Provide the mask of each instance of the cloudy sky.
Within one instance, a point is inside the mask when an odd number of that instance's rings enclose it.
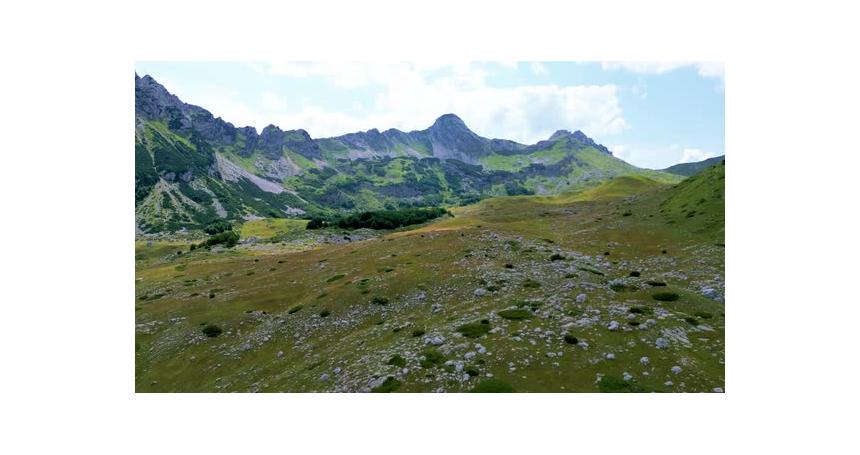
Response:
[[[284,129],[305,129],[314,137],[326,137],[375,128],[396,128],[406,131],[427,128],[440,114],[455,113],[474,131],[484,137],[509,139],[528,144],[544,139],[559,129],[580,130],[611,149],[615,155],[640,167],[661,168],[681,162],[690,162],[724,154],[724,75],[722,63],[624,62],[545,62],[413,63],[321,63],[281,62],[218,63],[198,62],[138,62],[135,70],[141,76],[148,74],[186,102],[199,105],[237,126],[254,126],[259,130],[272,123]]]

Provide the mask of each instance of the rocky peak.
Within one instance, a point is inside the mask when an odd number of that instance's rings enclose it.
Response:
[[[452,128],[469,130],[468,128],[461,118],[454,114],[445,114],[436,119],[431,129],[452,129]]]
[[[560,129],[562,130],[558,130],[550,136],[548,140],[550,141],[554,141],[571,135],[571,131],[564,129]]]

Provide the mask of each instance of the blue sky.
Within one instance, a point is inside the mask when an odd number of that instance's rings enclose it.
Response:
[[[473,131],[485,137],[510,139],[529,144],[544,139],[559,129],[580,130],[611,149],[615,155],[635,165],[650,168],[661,168],[681,162],[690,162],[724,154],[724,74],[722,62],[504,62],[423,63],[273,62],[140,62],[135,65],[138,75],[149,74],[186,102],[197,104],[237,126],[254,126],[259,130],[271,123],[285,129],[304,129],[317,138],[376,128],[383,130],[394,127],[406,131],[426,128],[441,114],[456,113]]]

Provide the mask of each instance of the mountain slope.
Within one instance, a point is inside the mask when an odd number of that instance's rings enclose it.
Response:
[[[701,161],[692,163],[683,163],[674,165],[662,170],[662,172],[689,177],[695,175],[712,166],[724,161],[725,157],[724,155],[711,158]]]
[[[199,107],[184,103],[149,76],[135,76],[135,196],[137,229],[143,233],[197,228],[216,219],[239,220],[260,217],[291,217],[359,210],[437,205],[460,205],[491,196],[527,194],[555,194],[596,185],[605,180],[625,174],[643,175],[661,182],[677,182],[682,178],[668,173],[639,169],[619,159],[580,131],[558,131],[546,140],[529,146],[504,139],[487,139],[473,132],[454,113],[441,116],[426,130],[404,132],[392,128],[383,132],[375,129],[331,138],[313,139],[305,130],[283,130],[271,124],[258,133],[254,127],[239,128]]]

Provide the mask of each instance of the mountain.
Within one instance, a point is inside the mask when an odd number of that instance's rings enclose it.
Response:
[[[678,182],[682,178],[668,173],[637,168],[613,156],[609,150],[579,131],[560,130],[537,144],[527,145],[504,139],[487,139],[471,131],[462,119],[452,113],[440,116],[428,129],[406,132],[390,129],[381,132],[376,129],[328,138],[312,138],[304,129],[284,130],[271,124],[258,133],[254,127],[238,127],[197,106],[186,104],[149,76],[135,76],[135,201],[136,227],[139,234],[197,228],[219,219],[238,220],[310,216],[355,210],[441,205],[464,205],[494,195],[555,194],[595,185],[619,175],[638,174],[663,182]]]
[[[725,156],[723,155],[697,162],[677,164],[661,170],[667,173],[688,177],[695,175],[714,165],[724,162]]]

